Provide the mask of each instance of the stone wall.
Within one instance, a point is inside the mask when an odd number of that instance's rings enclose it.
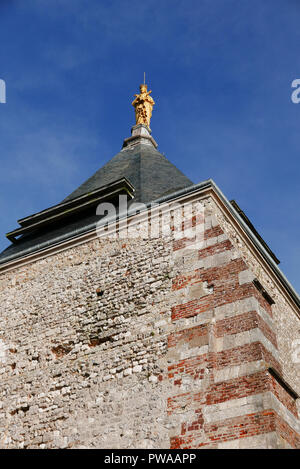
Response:
[[[200,247],[191,239],[124,239],[98,238],[10,271],[0,274],[1,321],[0,336],[0,448],[147,448],[300,447],[298,416],[295,397],[278,377],[283,378],[299,394],[299,367],[291,359],[293,341],[298,337],[299,319],[268,279],[260,274],[250,253],[211,198],[205,200],[205,217],[195,214],[190,223],[203,225],[204,240]],[[275,305],[271,306],[253,284],[253,277],[257,277],[274,297]]]

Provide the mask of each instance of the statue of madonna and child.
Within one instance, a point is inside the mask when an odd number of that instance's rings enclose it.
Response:
[[[150,130],[150,122],[152,114],[152,110],[155,103],[153,99],[150,95],[152,91],[147,91],[147,84],[140,84],[140,94],[135,94],[135,98],[132,104],[135,109],[136,125],[142,124],[147,126]]]

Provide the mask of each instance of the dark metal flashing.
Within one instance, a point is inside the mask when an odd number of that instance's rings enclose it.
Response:
[[[275,368],[269,366],[268,371],[270,374],[286,392],[295,400],[299,398],[299,396],[293,389],[282,377],[277,371]]]
[[[256,277],[253,281],[253,283],[254,285],[261,294],[266,301],[271,305],[275,304],[275,302],[265,289],[263,287]]]
[[[235,209],[248,226],[264,247],[277,264],[280,264],[280,261],[264,240],[257,231],[252,223],[246,215],[242,210],[235,200],[231,200],[230,202]]]
[[[110,200],[117,195],[124,193],[133,199],[134,187],[124,178],[119,180],[84,195],[63,203],[59,204],[20,220],[18,221],[22,228],[18,228],[13,231],[6,234],[7,238],[14,243],[18,242],[17,236],[19,236],[34,232],[45,228],[46,226],[53,225],[60,221],[69,217],[78,215],[84,211],[88,210],[97,205],[104,200]]]
[[[97,197],[101,198],[105,196],[110,194],[114,190],[121,190],[124,188],[129,194],[129,192],[133,193],[135,190],[131,183],[127,179],[123,177],[110,183],[100,187],[92,191],[73,199],[61,203],[46,209],[37,213],[18,220],[18,222],[22,227],[27,226],[32,224],[32,222],[36,223],[49,217],[49,216],[56,215],[62,211],[71,209],[80,205],[85,204],[97,198]]]

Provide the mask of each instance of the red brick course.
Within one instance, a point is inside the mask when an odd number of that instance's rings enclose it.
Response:
[[[205,336],[208,334],[208,326],[207,324],[203,324],[197,326],[174,333],[170,334],[168,337],[168,347],[170,348],[175,346],[180,342],[183,340],[187,343],[195,342],[197,345],[197,338]]]
[[[300,448],[300,439],[298,434],[271,409],[267,409],[262,411],[224,420],[217,423],[207,424],[201,425],[201,416],[198,421],[198,425],[194,425],[195,429],[191,435],[186,435],[187,426],[185,426],[183,434],[177,437],[171,438],[171,449],[178,449],[199,448],[209,445],[213,442],[219,443],[268,433],[277,431],[280,435],[285,440],[294,448]],[[202,432],[198,433],[200,429]]]
[[[183,248],[191,244],[195,241],[195,238],[181,238],[183,239],[175,240],[173,242],[173,250],[175,251]],[[216,226],[216,227],[206,230],[203,232],[203,236],[204,240],[222,235],[224,233],[220,226]],[[188,221],[186,221],[184,226],[187,228],[191,226],[195,226],[195,224],[191,223]],[[202,222],[200,218],[200,223]]]
[[[218,225],[214,227],[209,229],[205,230],[204,235],[204,239],[206,240],[210,238],[212,238],[223,235],[224,233],[224,232],[220,226],[221,225]]]
[[[209,371],[211,367],[208,354],[204,354],[199,356],[186,359],[180,361],[176,364],[168,367],[168,377],[171,382],[175,385],[181,385],[182,378],[185,376],[189,376],[195,380],[202,379]]]
[[[218,352],[213,355],[214,367],[219,370],[225,367],[239,365],[253,361],[264,360],[268,365],[272,367],[280,374],[282,370],[281,366],[278,362],[269,351],[265,348],[261,342],[257,341],[258,342],[254,342],[226,350]]]
[[[271,307],[258,291],[252,283],[241,285],[229,285],[229,280],[227,286],[223,286],[215,285],[211,279],[207,285],[214,285],[214,292],[198,299],[194,299],[188,302],[182,304],[176,305],[171,308],[171,317],[173,321],[184,318],[192,317],[211,309],[243,299],[252,297],[256,298],[265,311],[272,315]]]
[[[224,241],[216,244],[203,249],[199,250],[198,258],[200,259],[223,252],[233,249],[233,245],[232,244],[228,239]]]
[[[184,393],[174,396],[168,400],[168,413],[171,413],[182,407],[183,402],[190,405],[193,402],[200,406],[218,404],[233,399],[237,399],[262,393],[269,391],[273,393],[280,402],[298,419],[298,415],[296,401],[288,393],[274,378],[267,369],[259,372],[216,383],[212,382],[207,384],[206,388],[199,392]],[[170,376],[178,379],[179,369],[174,369]],[[181,363],[181,377],[185,373],[186,369]],[[191,368],[188,372],[192,374]],[[205,363],[202,360],[202,365]]]
[[[222,337],[225,335],[230,335],[235,334],[257,328],[261,330],[265,337],[277,348],[277,344],[276,335],[256,311],[252,311],[240,314],[232,317],[217,321],[215,325],[215,331],[216,337]]]

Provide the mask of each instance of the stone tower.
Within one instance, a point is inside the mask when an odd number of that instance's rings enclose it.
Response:
[[[13,242],[0,256],[1,333],[0,338],[0,448],[300,448],[298,408],[300,357],[300,298],[278,268],[278,260],[236,203],[227,199],[212,180],[194,184],[159,152],[148,125],[139,123],[132,128],[132,136],[125,139],[122,150],[62,202],[38,213],[19,220],[19,227],[6,235]]]

